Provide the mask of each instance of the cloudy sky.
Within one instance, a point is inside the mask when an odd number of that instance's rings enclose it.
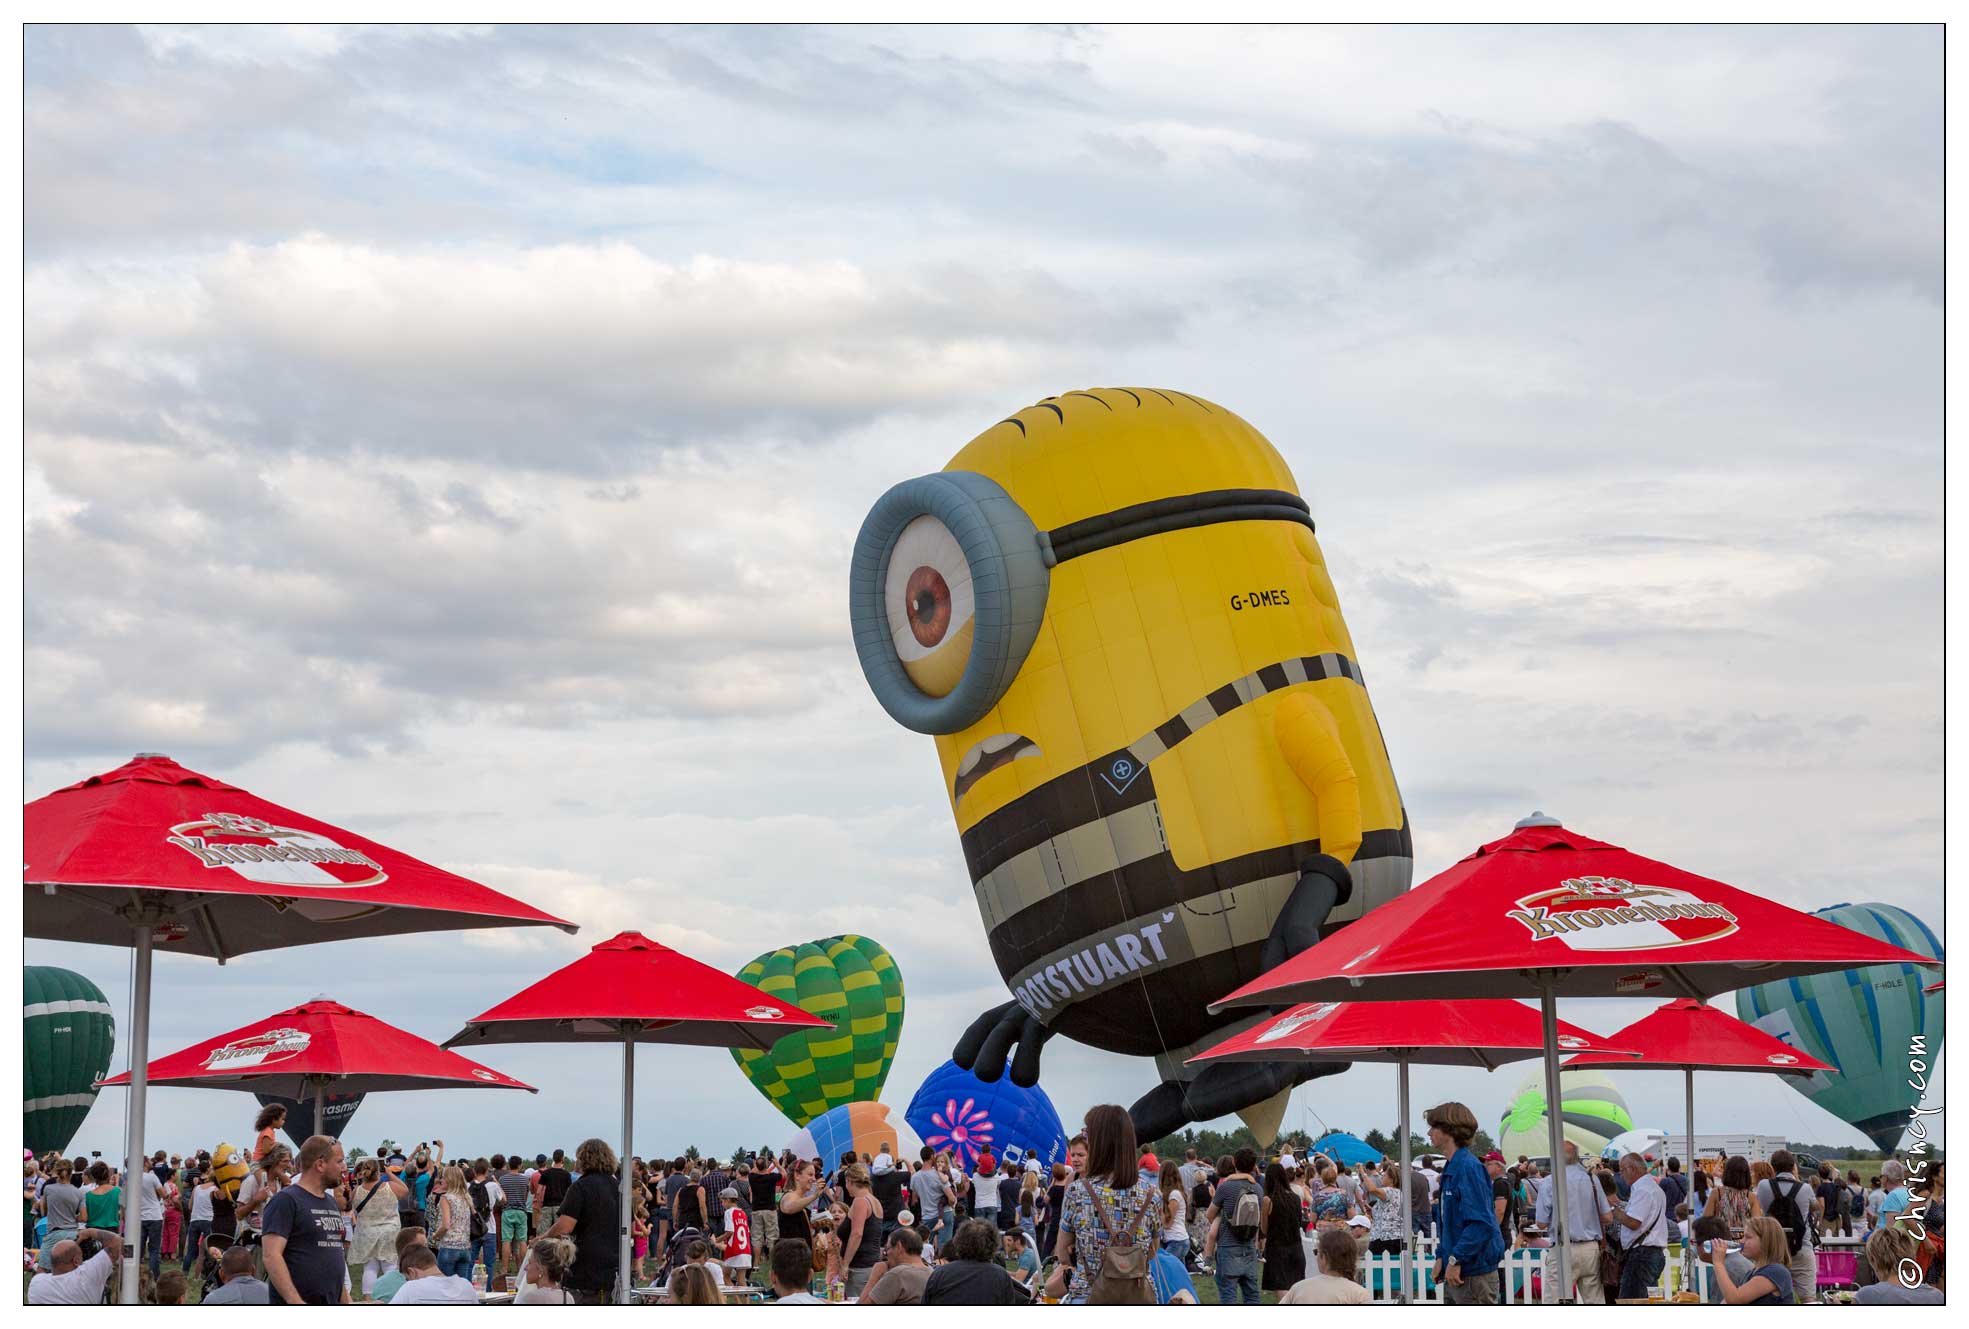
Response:
[[[900,1107],[972,1015],[1002,1000],[928,742],[889,723],[860,679],[845,626],[847,557],[863,513],[890,483],[931,469],[1008,410],[1084,385],[1160,384],[1230,405],[1280,446],[1312,505],[1414,824],[1420,874],[1438,871],[1538,806],[1589,832],[1801,907],[1879,899],[1939,920],[1941,887],[1942,47],[1939,28],[165,29],[35,27],[26,34],[26,789],[31,798],[151,748],[581,921],[583,935],[457,934],[211,962],[161,958],[152,1046],[161,1052],[322,993],[434,1037],[616,930],[633,926],[730,969],[768,947],[850,929],[884,940],[904,968],[910,1013],[886,1098]],[[432,1136],[483,1152],[614,1133],[616,1062],[602,1050],[516,1047],[488,1059],[546,1088],[520,1109],[463,1093],[373,1099],[349,1138]],[[641,1059],[638,1147],[777,1142],[791,1129],[717,1051],[654,1049]],[[1788,1089],[1702,1076],[1703,1128],[1859,1140]],[[1054,1042],[1045,1080],[1067,1116],[1149,1088],[1150,1066]],[[1391,1123],[1393,1073],[1366,1066],[1299,1092],[1289,1125]],[[171,1089],[153,1095],[153,1144],[205,1146],[228,1099]],[[1418,1102],[1457,1095],[1494,1122],[1523,1074],[1418,1071]],[[28,961],[77,967],[125,1003],[126,953],[31,941]],[[1680,1121],[1680,1077],[1626,1076],[1637,1121]],[[80,1143],[114,1149],[124,1104],[106,1095]],[[1643,1008],[1584,1003],[1569,1017],[1608,1032]]]

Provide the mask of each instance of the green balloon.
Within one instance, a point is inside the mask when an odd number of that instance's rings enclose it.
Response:
[[[83,976],[57,967],[25,967],[24,1026],[24,1144],[37,1155],[67,1149],[97,1098],[95,1083],[108,1073],[114,1047],[115,1029],[112,1010],[102,991]]]
[[[899,968],[885,948],[870,938],[849,934],[804,943],[762,954],[739,971],[736,977],[835,1024],[833,1029],[801,1032],[779,1040],[771,1050],[732,1049],[732,1055],[747,1079],[798,1127],[841,1104],[877,1099],[897,1051],[904,1010],[904,993]]]

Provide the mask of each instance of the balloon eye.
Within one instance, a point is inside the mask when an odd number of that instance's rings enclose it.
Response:
[[[946,696],[957,686],[969,661],[974,600],[969,564],[958,542],[942,521],[932,515],[921,515],[905,526],[891,555],[886,583],[885,606],[896,655],[909,677],[922,692],[933,697]]]
[[[873,693],[893,719],[920,733],[952,735],[978,722],[1003,695],[1032,648],[1044,617],[1050,575],[1036,527],[998,483],[975,473],[951,470],[896,484],[876,502],[857,537],[850,581],[850,608],[858,660]]]

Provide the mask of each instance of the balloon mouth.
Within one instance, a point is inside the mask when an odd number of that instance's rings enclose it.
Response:
[[[970,748],[959,762],[953,788],[953,801],[960,803],[968,791],[986,775],[1018,759],[1043,755],[1041,747],[1026,735],[1014,733],[1001,733],[984,738]]]

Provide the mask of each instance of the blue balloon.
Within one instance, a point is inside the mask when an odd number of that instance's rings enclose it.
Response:
[[[905,1111],[905,1120],[929,1147],[947,1152],[966,1169],[974,1167],[982,1148],[989,1147],[994,1157],[1022,1163],[1035,1158],[1043,1169],[1066,1158],[1068,1139],[1058,1113],[1042,1087],[1020,1088],[1006,1074],[990,1085],[948,1060],[922,1082]]]
[[[1360,1139],[1348,1133],[1335,1130],[1328,1133],[1315,1141],[1308,1152],[1323,1154],[1343,1166],[1351,1166],[1362,1163],[1377,1163],[1381,1161],[1382,1155]]]

